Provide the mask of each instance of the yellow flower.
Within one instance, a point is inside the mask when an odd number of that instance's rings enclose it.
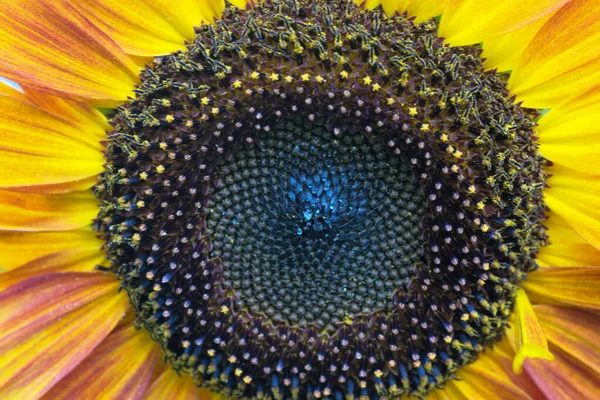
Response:
[[[401,396],[437,399],[595,398],[600,390],[600,174],[595,170],[600,159],[600,3],[595,0],[368,0],[347,9],[345,0],[298,0],[299,8],[259,3],[231,2],[240,9],[225,8],[223,0],[22,0],[0,3],[0,75],[19,86],[0,83],[0,399],[165,399],[256,398]]]

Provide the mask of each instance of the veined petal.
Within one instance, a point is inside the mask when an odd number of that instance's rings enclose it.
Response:
[[[598,123],[600,116],[600,85],[593,89],[565,104],[552,109],[540,119],[537,131],[540,141],[540,153],[549,160],[587,175],[600,175],[600,127]]]
[[[558,266],[562,267],[577,266],[598,266],[600,269],[600,250],[589,244],[552,244],[542,248],[537,258],[538,264],[543,267]]]
[[[2,273],[0,281],[0,291],[19,282],[37,275],[65,272],[96,272],[95,267],[104,263],[105,254],[101,251],[95,248],[77,248],[57,252],[38,258],[10,271]]]
[[[0,263],[0,269],[9,270],[16,268],[35,259],[54,253],[74,248],[87,249],[95,249],[97,252],[102,243],[97,237],[97,234],[90,229],[77,230],[60,232],[37,232],[33,233],[13,232],[0,232],[0,254],[4,255]]]
[[[560,9],[541,29],[523,52],[519,65],[514,69],[510,81],[510,91],[523,101],[525,106],[537,108],[550,108],[569,101],[597,85],[600,80],[600,54],[597,50],[600,46],[600,3],[596,1],[582,0],[573,0]]]
[[[548,181],[550,187],[544,191],[546,203],[551,211],[559,215],[570,224],[572,228],[596,247],[600,249],[600,176],[587,176],[559,165],[555,165],[547,170],[552,176]]]
[[[147,388],[157,363],[161,356],[160,348],[150,338],[147,332],[143,330],[137,330],[131,322],[125,321],[116,329],[81,363],[68,375],[52,388],[43,398],[49,400],[72,399],[76,398],[89,399],[142,399]]]
[[[591,370],[600,376],[600,343],[598,340],[598,332],[600,332],[600,316],[580,310],[576,310],[572,308],[550,306],[544,305],[535,305],[534,309],[537,316],[546,333],[548,341],[585,365]]]
[[[192,379],[188,375],[182,376],[177,375],[171,368],[167,366],[157,379],[153,383],[143,397],[146,400],[226,400],[221,396],[212,392],[208,389],[202,389],[196,386]]]
[[[494,400],[517,399],[530,399],[527,393],[514,383],[511,378],[496,360],[489,356],[484,354],[478,358],[475,362],[460,370],[456,375],[461,379],[452,381],[447,384],[447,388],[452,393],[460,393],[461,397],[450,396],[451,399],[484,399]]]
[[[76,7],[120,45],[123,50],[129,54],[141,56],[155,56],[170,53],[185,48],[185,41],[192,41],[195,36],[194,27],[203,23],[211,23],[216,19],[220,18],[224,5],[224,0],[181,0],[177,1],[165,0],[151,0],[147,1],[131,0],[81,0],[73,3]]]
[[[522,288],[517,291],[517,295],[515,301],[515,329],[515,345],[517,353],[514,358],[512,368],[515,373],[521,373],[523,363],[526,358],[540,358],[548,360],[552,360],[553,356],[548,349],[548,344],[543,330],[525,291]]]
[[[89,124],[88,129],[82,130],[82,123],[72,122],[34,105],[33,101],[51,101],[47,97],[17,98],[17,92],[10,96],[0,93],[0,132],[2,139],[0,146],[0,187],[12,187],[64,183],[84,179],[97,174],[102,170],[102,147],[98,140],[98,136],[105,131],[100,125]]]
[[[533,38],[545,23],[550,19],[554,12],[550,12],[537,20],[509,33],[487,39],[483,44],[483,52],[481,56],[485,60],[484,65],[490,69],[496,69],[499,71],[510,71],[518,64],[521,54]]]
[[[116,325],[129,305],[126,294],[117,294],[118,283],[113,277],[95,273],[80,274],[66,273],[35,277],[24,281],[0,293],[0,387],[0,397],[6,399],[38,398],[66,375],[100,343]]]
[[[0,3],[0,66],[0,75],[19,83],[25,83],[40,91],[60,96],[84,100],[91,100],[103,105],[113,105],[126,99],[137,82],[138,69],[118,45],[93,23],[79,12],[66,0],[19,0]]]
[[[440,36],[444,37],[453,45],[458,46],[479,43],[488,39],[512,32],[534,22],[564,5],[570,0],[508,0],[492,2],[485,0],[464,0],[462,1],[450,1],[442,17],[439,30]]]
[[[97,201],[90,191],[69,193],[61,195],[29,194],[0,190],[0,229],[16,231],[39,231],[70,230],[90,225],[93,219],[98,213]]]
[[[415,22],[418,23],[425,21],[431,18],[442,14],[446,6],[451,0],[382,0],[381,3],[384,10],[388,15],[392,15],[396,12],[402,14],[406,11],[410,17],[415,17]]]
[[[526,361],[524,366],[526,371],[536,383],[538,387],[543,394],[545,399],[552,400],[568,400],[595,399],[600,391],[600,376],[587,368],[584,364],[573,358],[555,346],[551,344],[550,349],[555,356],[555,360],[551,361],[532,359]]]
[[[600,310],[600,292],[598,289],[600,286],[600,268],[596,267],[548,267],[529,274],[524,286],[531,301],[538,304],[549,304],[568,305],[596,310]]]

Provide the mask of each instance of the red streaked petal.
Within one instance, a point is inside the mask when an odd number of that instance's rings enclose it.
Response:
[[[590,370],[576,359],[571,357],[555,346],[551,344],[550,349],[555,356],[555,360],[551,361],[541,360],[536,359],[526,360],[524,366],[526,371],[536,383],[541,392],[544,394],[544,399],[551,400],[571,400],[596,399],[600,390],[600,376]]]
[[[204,22],[212,23],[216,18],[220,18],[225,4],[223,0],[180,0],[176,1],[166,0],[148,0],[144,1],[134,0],[80,0],[73,3],[76,7],[120,45],[123,50],[129,54],[141,56],[155,56],[170,53],[185,48],[185,41],[192,41],[195,37],[194,27]]]
[[[539,304],[550,304],[567,305],[596,310],[600,310],[600,272],[600,268],[596,267],[549,267],[542,268],[528,275],[527,281],[523,285],[532,303]]]
[[[0,190],[0,229],[16,231],[46,231],[69,230],[90,225],[98,212],[97,200],[90,191],[72,193],[59,195],[29,194]]]
[[[150,339],[148,333],[143,330],[137,330],[132,323],[123,323],[108,336],[90,355],[46,394],[44,399],[51,400],[70,400],[75,398],[90,399],[127,399],[132,400],[143,399],[154,370],[161,357],[161,351],[157,344]]]
[[[0,291],[19,282],[37,275],[64,272],[96,272],[96,266],[102,264],[105,258],[105,254],[97,248],[89,247],[91,248],[75,248],[51,254],[38,258],[10,271],[2,273],[0,281]]]
[[[37,232],[33,233],[13,232],[0,232],[0,253],[3,256],[0,262],[0,270],[10,270],[43,256],[61,251],[72,249],[93,249],[97,251],[103,243],[97,238],[97,234],[89,229],[84,230],[57,232]]]
[[[64,97],[93,101],[103,105],[114,105],[125,100],[137,82],[138,69],[132,61],[107,35],[79,12],[67,0],[16,0],[0,3],[0,66],[0,74],[19,83],[25,83],[40,91]]]
[[[129,305],[126,294],[117,294],[118,284],[114,277],[96,273],[65,273],[35,277],[16,284],[0,293],[0,387],[0,398],[11,399],[37,398],[59,381],[87,356],[109,333],[122,317]]]
[[[585,365],[591,370],[600,376],[600,342],[597,335],[600,331],[600,317],[599,315],[571,308],[542,305],[537,305],[533,307],[546,333],[548,341]]]

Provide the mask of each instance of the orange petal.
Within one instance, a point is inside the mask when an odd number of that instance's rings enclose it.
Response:
[[[104,262],[105,254],[95,248],[75,248],[68,250],[62,251],[44,256],[36,259],[17,268],[3,273],[0,280],[0,291],[19,282],[37,275],[64,272],[96,272],[96,265],[100,265]]]
[[[98,140],[98,135],[105,130],[99,125],[90,126],[90,130],[82,131],[81,126],[35,106],[26,98],[17,98],[0,94],[0,132],[2,139],[0,146],[0,187],[9,187],[63,183],[87,178],[101,172],[103,160],[102,147]]]
[[[144,400],[224,400],[223,396],[213,393],[207,389],[197,387],[189,375],[179,376],[168,366],[166,366],[163,373],[155,380],[144,396]]]
[[[546,203],[551,211],[559,215],[569,223],[578,233],[589,241],[595,247],[600,248],[600,176],[587,176],[559,165],[555,165],[546,171],[554,175],[548,181],[550,187],[544,190]]]
[[[66,0],[17,0],[9,3],[5,2],[0,3],[0,66],[0,75],[19,83],[26,83],[40,91],[65,97],[94,101],[98,104],[113,105],[126,99],[137,81],[138,69],[117,44],[94,24],[80,13]]]
[[[600,80],[600,52],[600,2],[585,0],[573,0],[558,11],[542,28],[524,51],[519,64],[514,70],[510,80],[510,89],[527,107],[540,108],[550,108],[558,104],[567,103],[590,88],[597,85]]]
[[[70,230],[85,226],[89,226],[98,213],[97,201],[90,191],[78,192],[62,195],[29,194],[0,190],[0,229],[4,230],[23,231]]]
[[[600,331],[600,316],[580,310],[576,310],[572,308],[538,305],[534,306],[535,312],[546,333],[548,341],[585,365],[591,370],[600,376],[600,343],[598,339],[598,334]]]
[[[54,253],[71,249],[95,249],[97,252],[102,243],[97,237],[96,233],[88,229],[74,231],[25,233],[17,232],[0,232],[0,254],[2,254],[2,259],[0,262],[0,269],[9,270],[13,269],[33,260]]]
[[[0,398],[9,399],[38,398],[66,375],[100,343],[116,325],[129,305],[126,294],[117,294],[118,284],[114,277],[97,273],[65,273],[41,276],[28,279],[0,293],[0,371]]]
[[[458,46],[479,43],[488,39],[512,32],[524,27],[553,12],[570,0],[507,0],[491,2],[487,0],[464,0],[462,1],[450,1],[442,17],[439,30],[440,36],[444,37],[453,45]]]
[[[552,355],[548,350],[548,344],[543,330],[525,291],[522,288],[517,291],[517,295],[515,301],[515,329],[515,345],[517,353],[514,358],[512,368],[514,373],[521,373],[523,362],[526,358],[541,358],[549,360],[553,359]]]
[[[54,194],[70,193],[71,192],[88,190],[96,184],[98,179],[97,175],[93,175],[89,177],[79,180],[54,184],[11,187],[10,190],[14,192],[27,193]]]
[[[180,0],[176,1],[166,0],[149,0],[145,1],[133,0],[81,0],[73,3],[76,7],[120,45],[123,50],[129,54],[141,56],[155,56],[169,53],[186,48],[184,41],[191,41],[195,38],[194,26],[198,26],[202,22],[213,22],[216,18],[220,18],[224,5],[224,0]]]
[[[583,364],[576,359],[571,357],[555,346],[551,345],[550,349],[555,356],[555,360],[551,361],[531,359],[533,360],[527,360],[524,366],[526,371],[536,383],[541,392],[544,394],[544,399],[553,400],[573,400],[596,399],[600,390],[600,376],[590,370]]]
[[[600,310],[600,272],[600,268],[594,267],[548,267],[529,274],[524,286],[531,301],[537,304],[551,304],[568,305],[596,310]]]
[[[78,398],[85,399],[125,399],[134,400],[144,398],[144,393],[149,385],[152,374],[161,355],[161,351],[157,344],[152,341],[146,331],[136,329],[133,324],[123,324],[114,331],[81,363],[68,375],[64,378],[47,393],[44,399],[58,400],[62,399],[69,400]]]
[[[508,374],[496,360],[484,353],[477,361],[458,371],[457,375],[461,380],[452,381],[446,386],[449,391],[461,393],[461,397],[454,396],[450,396],[451,399],[459,398],[470,399],[502,400],[511,399],[531,399],[526,393],[514,383]]]
[[[449,0],[382,0],[381,3],[384,10],[388,15],[392,15],[396,12],[402,14],[406,11],[410,17],[415,17],[415,22],[418,23],[425,21],[431,18],[442,14],[446,6],[449,2]]]

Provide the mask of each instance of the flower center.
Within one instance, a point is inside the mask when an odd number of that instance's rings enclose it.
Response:
[[[357,314],[393,308],[391,296],[395,290],[408,283],[415,263],[423,258],[420,227],[425,205],[424,198],[408,164],[389,152],[377,138],[358,133],[340,132],[337,136],[322,123],[297,119],[275,124],[273,128],[260,135],[260,145],[235,150],[231,159],[219,164],[220,178],[219,188],[213,191],[208,208],[207,233],[212,239],[212,250],[208,256],[221,259],[224,279],[235,289],[238,307],[246,308],[274,319],[304,326],[311,321],[334,332],[336,324]]]
[[[140,322],[161,345],[174,369],[190,373],[198,384],[236,398],[354,398],[422,396],[454,376],[458,368],[475,360],[479,352],[501,338],[514,303],[514,295],[526,273],[536,268],[534,258],[545,241],[543,189],[545,178],[533,131],[537,114],[511,103],[503,76],[484,69],[478,47],[449,48],[437,37],[435,20],[417,26],[402,16],[386,17],[381,11],[362,11],[350,1],[281,0],[259,3],[246,12],[228,8],[220,22],[199,28],[196,39],[185,51],[158,58],[142,74],[135,98],[116,109],[106,153],[105,171],[95,189],[102,206],[96,225],[105,238],[108,256],[129,295]]]

